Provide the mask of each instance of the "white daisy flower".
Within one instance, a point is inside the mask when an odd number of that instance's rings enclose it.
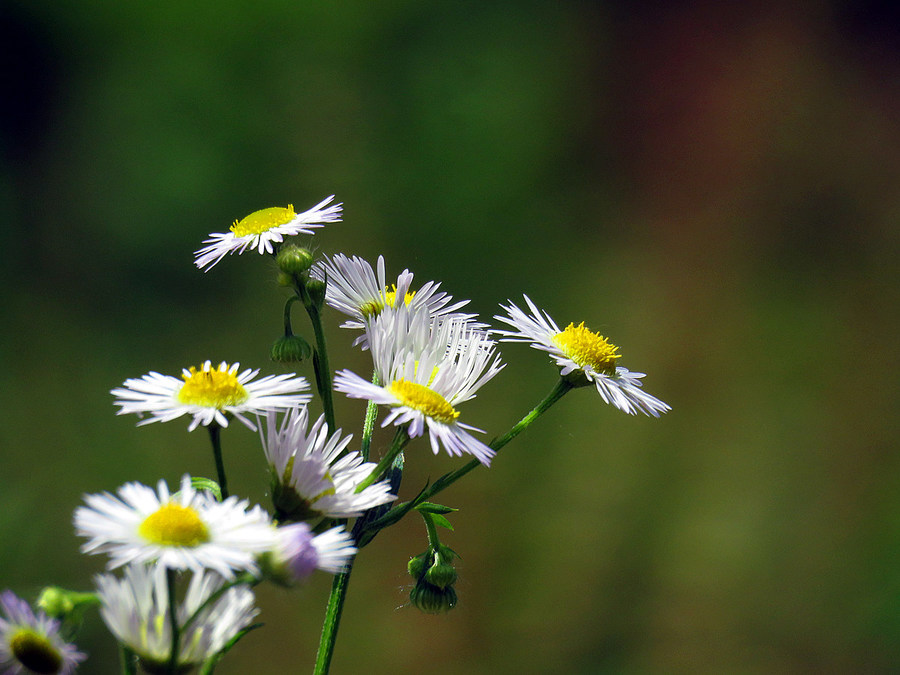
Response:
[[[389,287],[386,278],[384,257],[379,255],[375,271],[366,260],[356,256],[349,258],[342,254],[336,254],[330,259],[326,257],[311,268],[311,276],[326,283],[326,304],[351,318],[340,327],[352,329],[365,329],[369,322],[387,308],[394,308],[403,303],[415,311],[423,307],[432,318],[450,318],[473,319],[475,314],[462,314],[456,311],[468,304],[468,300],[452,302],[452,296],[439,290],[440,283],[429,281],[417,290],[410,289],[414,275],[408,270],[404,270],[398,277],[396,282]],[[366,338],[364,334],[353,343],[367,347]]]
[[[112,574],[98,575],[95,579],[101,604],[101,617],[116,638],[135,652],[146,667],[161,669],[169,663],[172,649],[171,621],[169,611],[169,592],[165,569],[149,565],[128,565],[121,579]],[[177,661],[180,673],[199,665],[218,652],[234,637],[249,625],[258,612],[254,605],[254,594],[246,585],[239,585],[226,590],[218,599],[203,608],[194,620],[185,627],[187,621],[223,584],[224,580],[217,574],[202,570],[192,575],[183,599],[176,607],[176,620],[181,630]]]
[[[278,428],[274,414],[268,417],[266,434],[261,433],[262,444],[273,475],[273,501],[278,512],[293,520],[304,520],[321,517],[340,518],[356,517],[372,507],[392,502],[396,497],[390,493],[390,485],[386,482],[375,483],[356,494],[356,488],[372,471],[377,465],[364,461],[358,452],[342,454],[353,436],[341,437],[341,429],[331,435],[322,415],[309,429],[307,407],[294,409],[286,414]]]
[[[208,426],[214,423],[224,427],[228,427],[228,418],[232,415],[255,432],[257,426],[243,413],[265,414],[269,411],[285,410],[308,403],[312,395],[301,392],[310,388],[305,378],[291,374],[269,376],[253,381],[260,371],[248,369],[238,373],[239,363],[229,364],[222,361],[215,370],[207,360],[198,368],[183,369],[181,379],[153,372],[136,379],[127,379],[122,388],[113,389],[111,393],[118,398],[113,403],[121,407],[117,414],[149,414],[150,418],[142,421],[137,425],[169,421],[186,414],[193,417],[188,429],[192,431],[200,425]]]
[[[78,664],[86,658],[85,654],[78,651],[75,646],[64,641],[60,634],[60,622],[47,616],[43,611],[34,612],[28,603],[18,597],[11,591],[7,590],[0,594],[0,671],[6,675],[27,675],[31,674],[68,675],[74,672]]]
[[[494,342],[484,333],[471,327],[465,320],[453,319],[441,322],[431,322],[426,311],[401,308],[380,315],[369,325],[368,334],[377,380],[384,385],[376,385],[347,370],[337,372],[334,388],[350,397],[367,399],[392,408],[382,425],[407,425],[410,438],[422,436],[427,428],[433,453],[437,454],[441,444],[452,457],[470,453],[487,466],[495,452],[467,431],[482,431],[458,421],[460,415],[455,406],[474,397],[477,390],[504,368],[494,353]]]
[[[351,536],[339,525],[315,536],[307,523],[294,523],[278,528],[278,543],[267,558],[261,563],[269,578],[284,585],[291,585],[305,580],[317,569],[335,574],[344,570],[357,550]]]
[[[498,330],[494,332],[504,336],[502,341],[531,343],[531,347],[548,352],[561,369],[561,377],[568,377],[577,372],[594,385],[604,401],[629,414],[640,412],[650,416],[658,417],[671,409],[667,404],[643,391],[641,379],[646,374],[632,371],[616,365],[618,347],[611,344],[605,337],[586,328],[583,322],[577,326],[571,323],[562,331],[546,311],[541,311],[527,296],[523,296],[531,312],[527,314],[510,301],[509,306],[501,305],[509,316],[494,316],[516,330]]]
[[[234,223],[227,233],[213,233],[203,243],[207,245],[195,252],[195,263],[198,268],[208,271],[226,255],[256,248],[260,254],[274,253],[273,243],[281,243],[284,237],[300,234],[313,234],[313,229],[321,226],[326,223],[341,221],[342,203],[328,205],[335,199],[332,195],[307,211],[297,214],[291,204],[287,208],[273,207],[259,210]]]
[[[182,477],[180,492],[171,495],[165,481],[159,480],[157,491],[138,483],[128,483],[118,489],[118,498],[108,493],[85,495],[86,505],[75,510],[74,523],[78,534],[89,539],[80,549],[86,553],[106,553],[110,554],[109,569],[132,563],[158,562],[160,566],[173,569],[211,569],[226,577],[231,577],[235,570],[256,572],[255,556],[273,546],[273,529],[268,514],[258,506],[248,510],[249,502],[232,496],[219,503],[207,492],[192,488],[190,476]]]

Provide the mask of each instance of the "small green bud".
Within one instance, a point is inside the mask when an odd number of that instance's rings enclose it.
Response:
[[[51,586],[43,589],[40,594],[37,601],[37,607],[44,611],[48,616],[62,620],[69,618],[80,619],[81,613],[89,607],[100,605],[99,598],[93,593],[71,591],[57,586]]]
[[[314,306],[319,309],[323,306],[325,298],[326,288],[326,283],[316,279],[309,279],[306,283],[305,287],[308,295]]]
[[[447,563],[436,561],[425,573],[424,578],[427,582],[440,589],[445,589],[453,584],[457,579],[457,573],[453,565]]]
[[[306,340],[299,336],[295,335],[283,336],[274,343],[271,349],[271,359],[276,362],[283,363],[301,362],[310,358],[313,350]]]
[[[409,560],[408,565],[408,574],[418,581],[425,573],[431,561],[431,558],[428,551],[419,555]]]
[[[294,280],[293,276],[284,272],[279,272],[276,278],[278,285],[284,287],[289,287],[293,286]]]
[[[308,271],[312,265],[314,260],[312,253],[307,249],[292,244],[288,244],[281,247],[276,257],[276,262],[280,270],[285,273],[291,275],[301,275]]]
[[[424,580],[420,580],[410,593],[410,602],[421,611],[431,614],[438,614],[446,612],[456,606],[458,600],[457,595],[453,587],[439,588],[430,584]]]

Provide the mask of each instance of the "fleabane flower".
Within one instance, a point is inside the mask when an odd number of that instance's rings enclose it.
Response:
[[[150,418],[140,421],[138,425],[169,421],[188,414],[193,418],[188,429],[192,431],[200,425],[208,426],[214,423],[227,428],[229,416],[233,416],[255,432],[256,426],[244,413],[263,415],[270,411],[286,410],[310,402],[311,394],[303,393],[310,388],[305,378],[291,374],[268,376],[254,381],[260,370],[246,369],[239,373],[239,363],[229,364],[223,361],[215,369],[208,360],[198,367],[183,369],[181,379],[153,372],[139,378],[126,380],[122,388],[113,389],[111,393],[117,397],[113,404],[120,406],[119,414],[148,414]]]
[[[311,270],[312,277],[326,282],[326,304],[351,318],[340,326],[349,329],[365,329],[372,320],[384,311],[406,305],[413,311],[424,309],[433,318],[449,318],[472,319],[475,314],[463,314],[456,311],[468,304],[468,300],[453,302],[452,297],[439,289],[441,283],[429,281],[414,291],[411,287],[414,276],[409,270],[404,270],[392,284],[388,287],[383,256],[379,256],[374,271],[369,262],[357,256],[350,258],[342,254],[337,254],[330,258],[325,258],[315,264]],[[364,349],[367,345],[365,334],[355,340],[354,345],[361,344]]]
[[[610,343],[607,338],[586,328],[583,322],[578,325],[571,323],[562,331],[547,312],[539,309],[527,296],[523,296],[530,311],[530,315],[512,303],[500,306],[507,312],[507,316],[495,316],[494,318],[511,326],[514,330],[496,330],[497,334],[502,335],[501,341],[532,343],[531,347],[547,352],[561,368],[560,376],[572,379],[573,374],[579,374],[595,386],[604,401],[629,414],[643,413],[649,416],[657,417],[671,409],[667,404],[643,391],[641,379],[646,375],[617,365],[618,347]]]
[[[344,570],[357,550],[352,537],[345,530],[343,526],[334,527],[315,536],[307,523],[293,523],[278,528],[278,534],[276,546],[260,560],[264,575],[272,581],[288,586],[304,581],[317,569],[335,574]]]
[[[240,220],[236,220],[227,233],[213,233],[203,243],[207,245],[195,252],[195,265],[199,268],[208,271],[226,255],[256,249],[262,254],[275,252],[273,244],[282,242],[285,236],[291,236],[299,234],[313,234],[313,230],[327,223],[341,221],[342,204],[330,204],[335,199],[332,195],[307,211],[297,214],[291,204],[287,208],[272,207],[253,212]]]
[[[98,575],[95,580],[101,604],[101,618],[116,638],[135,652],[148,672],[165,672],[172,650],[172,630],[169,609],[169,591],[165,569],[150,565],[128,565],[121,578],[111,574]],[[176,619],[180,632],[177,665],[181,673],[199,665],[218,652],[242,630],[249,625],[258,612],[254,605],[254,594],[246,585],[229,587],[220,597],[204,607],[189,625],[184,625],[224,583],[223,577],[203,569],[192,574],[182,600],[176,599]]]
[[[43,611],[34,612],[28,603],[8,590],[0,594],[0,671],[5,675],[69,675],[86,656],[60,636],[60,622],[47,616]]]
[[[309,428],[307,407],[291,409],[283,418],[281,425],[277,425],[274,414],[268,417],[266,432],[261,432],[262,445],[273,476],[272,494],[275,507],[281,517],[293,520],[304,520],[322,517],[339,518],[356,517],[372,507],[388,503],[395,499],[388,482],[382,481],[369,486],[357,493],[356,488],[376,467],[375,463],[364,462],[358,451],[342,454],[353,436],[342,437],[340,429],[330,435],[323,415]]]
[[[273,529],[269,515],[259,505],[249,509],[249,502],[232,496],[219,503],[207,492],[192,488],[190,477],[186,475],[182,479],[180,492],[171,495],[165,481],[160,480],[156,490],[138,483],[129,483],[119,488],[117,497],[105,492],[85,496],[86,505],[76,508],[74,519],[76,533],[89,539],[80,549],[87,554],[106,553],[110,556],[108,568],[113,569],[126,564],[158,562],[159,566],[172,569],[212,569],[224,577],[231,577],[235,571],[256,571],[255,555],[272,548],[274,540]]]
[[[349,370],[338,371],[335,378],[335,389],[350,397],[367,399],[389,407],[390,411],[381,425],[407,425],[410,438],[421,436],[427,430],[433,453],[438,454],[440,445],[452,456],[471,454],[487,466],[495,451],[467,432],[480,430],[459,421],[460,414],[456,406],[476,396],[477,390],[504,368],[494,351],[494,342],[484,333],[458,318],[433,323],[425,310],[413,311],[406,307],[378,315],[367,329],[377,384],[365,380]]]

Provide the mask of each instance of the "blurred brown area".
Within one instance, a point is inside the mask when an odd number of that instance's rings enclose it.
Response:
[[[409,267],[421,282],[434,279],[486,318],[525,292],[562,323],[585,321],[621,347],[623,366],[648,373],[645,387],[674,408],[663,419],[628,418],[585,389],[571,394],[495,460],[441,496],[459,510],[445,541],[460,554],[459,607],[446,616],[426,616],[407,606],[406,560],[425,548],[424,528],[413,517],[378,536],[356,564],[333,667],[334,673],[892,673],[900,663],[900,463],[897,440],[900,214],[900,18],[888,2],[783,3],[419,2],[87,3],[12,0],[0,7],[3,105],[0,109],[0,211],[3,215],[0,399],[0,584],[31,598],[46,583],[86,588],[104,560],[80,556],[70,517],[84,493],[214,472],[206,437],[178,422],[141,428],[115,415],[108,389],[151,370],[170,373],[208,358],[276,371],[267,354],[281,327],[282,294],[267,258],[231,256],[205,275],[191,265],[202,238],[256,209],[290,202],[303,209],[334,192],[345,204],[345,222],[322,229],[311,241],[319,251],[386,257],[390,273]],[[291,594],[260,589],[263,629],[250,634],[216,671],[226,673],[311,671],[329,580],[324,575]],[[507,368],[463,412],[490,436],[502,433],[551,389],[556,373],[545,357],[523,345],[502,345]],[[235,426],[223,439],[234,490],[265,502],[267,476],[255,434]],[[459,463],[422,446],[409,449],[403,497]],[[93,616],[78,641],[93,656],[82,672],[114,672],[115,645]],[[331,313],[332,364],[365,372],[366,362]],[[341,425],[358,435],[363,407],[355,401],[338,400]]]

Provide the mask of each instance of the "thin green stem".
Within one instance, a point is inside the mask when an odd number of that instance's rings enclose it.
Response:
[[[388,452],[381,458],[376,466],[365,479],[358,484],[355,490],[357,494],[361,492],[366,488],[370,486],[390,468],[396,458],[410,440],[406,427],[398,427],[393,440],[392,445]]]
[[[170,568],[166,568],[166,576],[168,595],[168,610],[171,632],[171,649],[168,670],[171,675],[175,675],[178,671],[178,659],[180,648],[180,643],[181,631],[177,619],[176,571]]]
[[[314,675],[327,675],[334,652],[338,629],[354,560],[352,558],[345,570],[335,575],[330,596],[326,609],[326,613],[315,664]]]
[[[420,512],[425,524],[429,544],[432,550],[439,551],[440,543],[435,523],[431,514],[421,510]]]
[[[368,461],[371,442],[374,431],[375,422],[377,417],[377,412],[378,404],[370,400],[367,403],[366,413],[363,426],[361,445],[361,455],[364,461]],[[376,373],[373,373],[372,382],[375,386],[380,386],[380,379]]]
[[[220,432],[221,434],[221,428],[217,423],[213,422],[207,427],[209,431],[217,473],[218,482],[221,493],[221,499],[226,499],[229,495],[227,487],[227,481],[222,454]]]
[[[137,675],[137,657],[135,652],[130,648],[124,644],[120,643],[120,657],[122,669],[122,675]]]
[[[319,308],[310,302],[306,307],[314,331],[316,342],[316,348],[313,360],[318,391],[321,398],[326,421],[332,433],[336,430],[333,396],[332,376],[329,364],[326,341],[322,324]]]
[[[284,319],[284,333],[287,338],[293,335],[291,319],[291,308],[293,303],[300,299],[295,295],[287,299],[284,308],[283,321]]]
[[[477,467],[482,465],[477,459],[473,459],[462,467],[442,476],[426,488],[413,500],[396,505],[382,517],[369,524],[367,531],[379,530],[397,522],[409,511],[448,487]],[[526,429],[539,417],[571,390],[575,387],[566,380],[561,378],[547,396],[530,412],[524,417],[505,434],[488,444],[493,450],[498,451]]]

